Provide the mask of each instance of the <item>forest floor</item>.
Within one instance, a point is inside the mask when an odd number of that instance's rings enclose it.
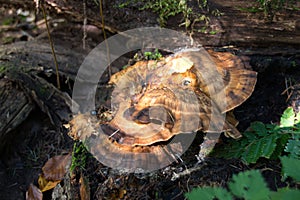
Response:
[[[194,24],[192,37],[207,48],[222,49],[249,56],[250,64],[254,71],[258,71],[258,79],[254,92],[248,100],[233,111],[239,121],[238,130],[243,131],[250,127],[251,122],[258,121],[265,123],[278,123],[283,112],[288,106],[287,101],[287,95],[282,93],[288,88],[286,83],[290,80],[300,83],[300,52],[299,41],[300,35],[295,34],[299,17],[299,11],[287,10],[280,10],[275,13],[271,22],[267,22],[262,11],[253,12],[245,11],[258,5],[253,1],[221,1],[217,0],[211,2],[211,9],[218,8],[225,16],[216,17],[212,16],[208,27],[204,31],[202,22]],[[227,159],[208,157],[201,169],[181,177],[175,180],[171,180],[173,175],[196,165],[197,161],[196,156],[199,151],[199,142],[195,141],[186,153],[181,157],[182,162],[176,163],[150,174],[120,174],[98,162],[95,158],[89,155],[82,169],[75,169],[73,178],[75,190],[79,193],[79,180],[82,172],[88,181],[92,199],[184,199],[184,194],[199,186],[218,186],[227,187],[226,184],[233,174],[250,169],[260,169],[269,187],[273,190],[290,185],[289,181],[282,181],[281,165],[279,160],[260,159],[256,164],[247,165],[239,159]],[[11,200],[23,199],[30,183],[36,183],[42,167],[50,157],[71,152],[75,141],[68,137],[66,129],[52,125],[47,115],[37,108],[28,117],[14,132],[14,136],[7,144],[0,157],[0,199]],[[0,9],[0,44],[5,45],[20,41],[38,40],[44,43],[48,42],[45,26],[43,19],[40,15],[37,21],[30,21],[31,12],[27,13],[27,9],[21,11],[18,7],[2,5]],[[78,51],[85,55],[103,40],[99,35],[102,30],[90,24],[86,42],[86,49],[82,50],[82,40],[83,36],[82,23],[70,22],[60,16],[54,16],[50,19],[51,26],[51,33],[54,43]],[[124,30],[137,27],[158,25],[157,20],[157,15],[135,9],[124,8],[121,12],[116,6],[108,4],[104,6],[111,9],[105,11],[106,16],[113,16],[106,22],[109,26]],[[182,16],[174,16],[167,21],[166,28],[185,31],[184,27],[177,26],[182,22]],[[51,199],[51,191],[44,194],[45,199]],[[223,18],[232,19],[230,24],[224,24]],[[262,33],[252,32],[255,25]],[[266,26],[270,30],[267,36],[265,32]],[[240,33],[236,27],[242,25]],[[31,28],[32,23],[38,28]],[[299,189],[300,185],[292,185]],[[71,90],[67,91],[71,95]]]

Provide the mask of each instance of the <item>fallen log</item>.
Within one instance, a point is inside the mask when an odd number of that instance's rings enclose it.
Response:
[[[298,47],[300,44],[300,32],[299,23],[300,14],[297,9],[282,10],[276,11],[271,21],[264,19],[264,12],[250,12],[245,10],[249,5],[256,6],[255,2],[245,4],[245,0],[228,1],[212,0],[209,5],[211,10],[217,9],[223,14],[221,17],[203,13],[210,19],[210,24],[206,29],[213,30],[214,34],[204,33],[200,31],[205,25],[202,23],[195,23],[187,32],[199,43],[205,46],[220,46],[233,45],[239,47],[253,47],[257,48],[261,47],[278,46],[291,46]],[[157,21],[158,15],[149,9],[145,10],[138,10],[142,5],[137,5],[130,7],[123,8],[118,6],[120,2],[116,0],[110,1],[103,1],[103,10],[104,24],[101,23],[102,19],[99,13],[99,4],[95,3],[98,1],[86,1],[86,11],[84,8],[82,0],[58,1],[60,0],[45,0],[45,5],[51,13],[65,17],[70,20],[83,24],[83,21],[86,19],[88,23],[104,29],[113,34],[139,27],[159,26]],[[178,16],[169,20],[166,27],[175,30],[186,31],[184,27],[178,27],[182,22],[182,16]],[[1,0],[5,4],[24,7],[24,1],[12,0],[8,2]],[[35,5],[32,0],[25,0],[27,8],[35,9]],[[201,12],[196,4],[191,6],[195,12]],[[294,6],[299,7],[299,3]],[[284,48],[281,53],[285,52]]]
[[[0,118],[0,141],[5,141],[6,136],[23,122],[27,119],[32,110],[38,108],[47,114],[52,124],[58,127],[70,120],[72,116],[71,107],[72,101],[69,94],[70,94],[72,83],[65,82],[65,91],[58,90],[55,85],[55,73],[53,60],[50,48],[48,44],[43,44],[39,42],[29,41],[31,42],[22,42],[4,46],[0,46],[0,64],[1,68],[0,75],[0,109],[1,113]],[[61,81],[74,81],[78,69],[82,60],[82,55],[63,48],[58,46],[57,49],[58,61],[60,68],[59,72]],[[0,143],[0,150],[3,144]],[[68,84],[71,87],[67,88]]]

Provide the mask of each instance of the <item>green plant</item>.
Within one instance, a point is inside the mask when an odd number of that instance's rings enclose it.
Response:
[[[2,65],[0,65],[0,76],[3,72],[4,74],[7,70],[7,67]]]
[[[2,25],[9,25],[13,24],[15,20],[13,19],[15,18],[9,17],[11,18],[6,18],[2,20]]]
[[[264,124],[260,122],[256,122],[252,123],[248,131],[244,133],[244,138],[222,148],[222,152],[216,151],[214,153],[222,157],[233,158],[231,157],[241,158],[248,163],[255,163],[260,157],[271,158],[280,158],[282,166],[282,173],[283,179],[290,177],[296,182],[300,182],[300,176],[299,172],[300,166],[300,113],[295,114],[293,108],[289,107],[283,113],[280,120],[280,125],[270,124]],[[287,187],[278,189],[275,193],[269,189],[261,174],[258,170],[248,170],[250,171],[241,172],[237,175],[233,175],[232,180],[227,183],[228,189],[217,187],[205,187],[193,189],[190,193],[186,193],[185,196],[190,200],[198,199],[207,200],[219,199],[223,200],[240,199],[250,200],[255,199],[277,200],[288,199],[300,199],[300,190]]]
[[[168,18],[171,16],[175,16],[176,14],[183,13],[187,17],[192,10],[187,6],[186,1],[186,0],[135,0],[128,0],[118,5],[119,8],[123,8],[135,5],[138,5],[140,11],[141,10],[146,10],[148,9],[159,15],[159,16],[158,20],[161,26],[165,26]]]
[[[174,16],[180,13],[184,14],[184,19],[186,22],[189,21],[189,17],[192,13],[192,9],[187,6],[187,4],[186,0],[156,0],[152,1],[148,0],[141,0],[142,2],[146,2],[144,6],[139,9],[142,10],[149,9],[151,10],[159,15],[159,22],[161,26],[165,26],[167,21],[170,16]]]
[[[146,60],[156,60],[156,61],[161,59],[164,56],[158,51],[160,50],[156,49],[153,51],[148,51],[142,52],[144,51],[138,51],[138,52],[134,54],[133,58],[129,60],[128,64],[124,65],[122,68],[123,70],[130,66],[139,61]]]
[[[86,166],[87,159],[89,154],[85,147],[83,143],[79,142],[75,142],[73,148],[72,157],[72,161],[70,169],[70,171],[74,171],[77,168],[84,170]]]
[[[169,17],[174,16],[178,14],[182,14],[183,16],[182,23],[179,24],[179,26],[184,26],[187,28],[194,25],[197,22],[201,21],[205,21],[207,26],[209,19],[208,15],[211,14],[215,16],[220,16],[223,14],[219,10],[215,9],[211,11],[209,9],[207,0],[198,0],[198,6],[200,10],[195,10],[189,5],[187,0],[128,0],[118,5],[119,8],[123,8],[133,6],[138,6],[138,10],[150,10],[153,12],[158,14],[158,21],[162,27],[166,25]]]
[[[144,51],[144,56],[146,60],[159,60],[162,56],[162,54],[157,50],[159,49],[155,49],[155,51],[153,52],[147,52],[149,51],[145,52]]]
[[[241,172],[237,175],[233,175],[232,180],[228,182],[228,190],[223,188],[217,187],[207,187],[197,188],[193,189],[190,193],[186,193],[185,196],[190,200],[199,200],[197,199],[206,200],[213,200],[217,199],[224,200],[242,199],[249,200],[260,200],[269,199],[273,200],[292,199],[300,199],[300,191],[296,189],[291,189],[287,187],[279,189],[275,192],[271,191],[268,187],[261,174],[258,170],[248,170],[250,171]],[[288,163],[288,167],[293,167],[293,163]],[[298,165],[300,164],[300,160],[297,160]]]
[[[258,5],[253,6],[249,7],[244,7],[238,8],[239,10],[247,12],[256,13],[260,12],[264,12],[265,18],[272,22],[273,18],[273,17],[276,13],[276,11],[285,9],[288,10],[300,10],[300,8],[295,6],[296,4],[297,6],[297,0],[256,0],[256,1]]]
[[[261,12],[261,9],[255,6],[251,6],[253,7],[245,7],[247,8],[243,7],[237,8],[241,11],[248,12],[250,13],[254,13]]]
[[[259,4],[259,6],[264,12],[266,18],[269,18],[269,20],[272,20],[273,16],[275,11],[285,8],[286,9],[290,7],[292,7],[296,4],[296,0],[256,0]]]
[[[285,0],[255,0],[259,3],[260,7],[264,9],[265,10],[272,9],[276,9],[283,8],[284,5],[288,3],[292,3],[295,1]]]
[[[28,157],[28,160],[35,162],[37,162],[40,158],[40,148],[39,150],[38,148],[34,150],[28,149],[28,154],[29,152],[27,159]]]
[[[300,153],[300,113],[295,114],[293,110],[290,106],[284,112],[280,120],[280,125],[272,124],[264,124],[261,122],[256,122],[252,123],[249,129],[243,133],[243,137],[239,140],[234,141],[226,146],[222,147],[222,151],[215,150],[214,153],[217,156],[227,158],[240,158],[247,163],[255,163],[260,157],[276,159],[283,154],[286,154],[290,157],[299,159]]]
[[[3,37],[1,43],[6,44],[12,43],[15,39],[14,37],[10,36],[6,37]]]
[[[295,181],[300,182],[300,175],[299,171],[300,167],[300,160],[295,158],[284,156],[280,158],[282,164],[282,168],[283,176],[284,179],[289,176],[290,177],[294,179]]]

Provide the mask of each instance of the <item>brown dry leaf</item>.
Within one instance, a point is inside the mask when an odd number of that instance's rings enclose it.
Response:
[[[38,181],[39,187],[42,192],[44,192],[48,190],[53,189],[55,187],[56,187],[57,184],[60,183],[61,180],[53,181],[46,180],[44,176],[42,175],[40,175],[38,179]]]
[[[36,185],[30,184],[28,191],[26,193],[26,200],[41,200],[43,199],[43,195],[40,189],[35,186]]]
[[[67,169],[71,161],[71,154],[66,154],[68,155],[61,155],[55,156],[49,159],[43,167],[42,169],[44,178],[48,181],[58,181],[62,180],[66,173],[66,167]]]
[[[124,189],[120,189],[119,192],[119,198],[122,199],[124,198],[124,195],[128,192]]]
[[[81,200],[90,200],[90,189],[87,178],[86,178],[82,173],[79,181],[80,183],[80,194]]]

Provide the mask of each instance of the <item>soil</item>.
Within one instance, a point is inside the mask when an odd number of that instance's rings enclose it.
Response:
[[[218,32],[213,35],[193,31],[193,38],[207,48],[212,48],[218,51],[230,51],[240,55],[248,56],[253,70],[259,72],[255,90],[248,100],[233,111],[239,122],[238,129],[243,132],[253,121],[261,121],[265,123],[278,123],[281,115],[288,105],[287,101],[288,97],[284,92],[291,84],[300,83],[300,49],[297,40],[300,36],[290,30],[295,29],[299,14],[295,11],[289,10],[282,10],[275,13],[273,21],[264,23],[265,17],[263,12],[252,13],[240,10],[240,8],[250,8],[257,5],[254,1],[244,1],[240,0],[228,1],[215,0],[211,2],[210,9],[216,8],[225,13],[223,17],[228,19],[232,24],[225,24],[216,17],[211,16],[211,22],[207,31],[213,30]],[[300,185],[289,181],[281,181],[281,168],[279,160],[260,159],[255,165],[247,165],[240,160],[234,159],[229,160],[211,157],[207,158],[204,163],[199,164],[195,156],[199,151],[200,136],[198,136],[187,152],[181,157],[182,161],[173,164],[165,168],[149,174],[125,174],[119,173],[101,164],[90,153],[83,169],[76,168],[70,178],[75,196],[79,197],[79,180],[82,173],[88,181],[90,189],[91,199],[184,199],[184,194],[194,188],[200,186],[220,186],[224,187],[233,174],[250,169],[260,169],[269,187],[274,191],[281,187],[288,186],[300,189]],[[26,120],[10,133],[5,142],[1,141],[0,170],[0,199],[12,200],[23,199],[30,183],[37,184],[37,179],[45,162],[52,156],[64,154],[72,151],[74,141],[68,137],[66,129],[62,126],[53,125],[48,116],[36,106]],[[37,21],[25,22],[30,16],[22,17],[15,12],[20,8],[15,4],[3,4],[0,9],[1,22],[0,31],[1,44],[9,44],[21,41],[37,40],[42,43],[48,43],[45,26],[41,14],[37,15]],[[85,50],[82,46],[82,23],[71,21],[58,15],[53,15],[51,22],[51,33],[55,45],[59,45],[85,55],[104,39],[97,36],[103,32],[100,28],[89,24]],[[146,11],[139,12],[137,8],[126,8],[121,12],[114,4],[120,1],[105,1],[105,16],[109,16],[106,24],[119,30],[124,30],[137,27],[158,25],[157,20],[157,15]],[[178,27],[183,16],[178,16],[169,18],[166,28],[185,31],[183,27]],[[255,38],[256,34],[252,30],[254,20],[257,27],[261,23],[261,30],[269,29],[269,34],[260,39]],[[125,61],[130,59],[133,55],[125,55],[112,71],[116,72],[121,69]],[[198,168],[193,172],[173,180],[174,173],[179,174],[189,168]],[[242,30],[245,32],[235,32],[237,24],[242,23],[249,28]],[[44,194],[44,199],[51,199],[51,191]],[[200,29],[204,25],[198,22],[193,29]],[[71,87],[64,87],[65,92],[71,94]],[[55,78],[47,77],[49,82],[55,83]],[[37,25],[37,28],[29,28],[33,24]],[[114,34],[108,32],[108,36]]]

